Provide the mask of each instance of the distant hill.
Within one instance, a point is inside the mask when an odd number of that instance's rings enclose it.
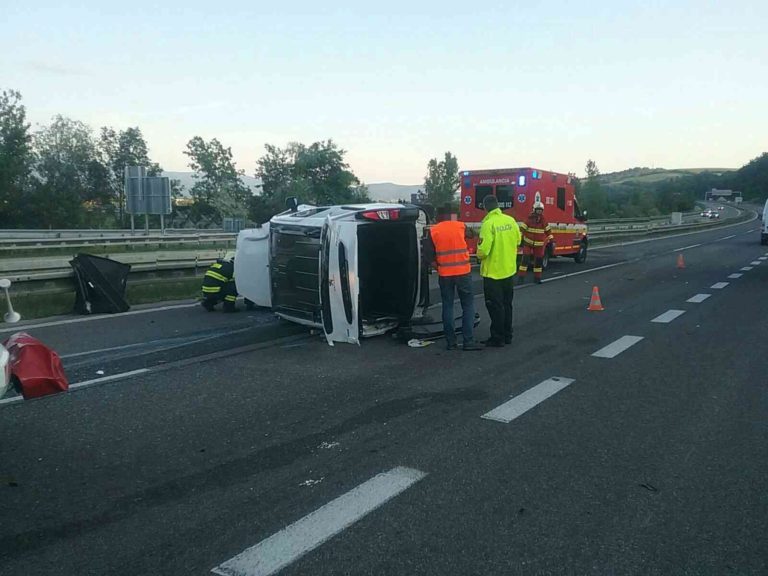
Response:
[[[736,169],[730,168],[702,168],[672,169],[638,167],[627,170],[600,175],[600,181],[605,184],[612,185],[617,185],[631,183],[645,183],[649,184],[681,177],[686,176],[690,176],[707,172],[717,175],[736,171]]]
[[[423,185],[403,185],[388,182],[384,183],[379,183],[367,184],[371,198],[377,201],[394,201],[401,199],[410,200],[411,194],[423,189]],[[169,171],[161,173],[162,175],[179,181],[184,187],[184,195],[189,197],[190,191],[196,182],[193,172],[176,172]],[[240,180],[256,194],[260,193],[261,182],[259,179],[248,176],[242,176]]]
[[[196,181],[193,172],[178,172],[164,171],[161,175],[174,180],[179,180],[184,188],[183,193],[185,196],[189,196],[191,188],[193,187]],[[242,176],[241,181],[255,193],[260,192],[261,181],[253,177],[247,176]]]

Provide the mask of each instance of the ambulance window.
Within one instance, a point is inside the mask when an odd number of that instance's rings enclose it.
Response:
[[[565,187],[557,187],[557,205],[559,209],[565,211],[566,207],[565,192]]]
[[[574,210],[574,215],[576,219],[580,221],[584,221],[585,217],[581,210],[577,201],[575,197],[574,198],[573,204]]]
[[[496,194],[499,206],[502,210],[509,209],[513,207],[514,192],[514,187],[510,185],[497,185],[496,188]]]
[[[493,186],[475,186],[475,202],[476,208],[480,209],[484,209],[483,203],[483,199],[487,196],[493,194]]]

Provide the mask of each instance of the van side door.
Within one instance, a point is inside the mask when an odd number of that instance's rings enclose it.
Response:
[[[258,306],[267,307],[272,307],[271,288],[270,257],[270,226],[268,222],[259,228],[241,230],[237,237],[235,264],[234,266],[236,286],[239,293],[253,302]]]
[[[321,238],[321,252],[319,265],[321,314],[323,327],[328,343],[332,345],[336,342],[359,344],[359,295],[357,222],[332,220],[329,216],[324,225]]]

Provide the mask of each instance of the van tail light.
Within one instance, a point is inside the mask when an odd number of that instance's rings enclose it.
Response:
[[[368,209],[356,213],[356,218],[358,219],[379,222],[386,222],[390,221],[403,222],[414,222],[418,220],[420,212],[418,207],[407,206],[398,208],[390,208]]]
[[[400,216],[400,209],[382,209],[378,210],[368,210],[360,213],[357,215],[361,218],[377,221],[382,221],[399,220]]]

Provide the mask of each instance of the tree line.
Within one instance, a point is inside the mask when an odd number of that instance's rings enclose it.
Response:
[[[0,95],[0,228],[119,228],[127,226],[124,191],[124,169],[126,165],[147,167],[147,176],[159,176],[164,169],[149,157],[148,145],[139,127],[120,130],[104,126],[95,132],[84,123],[58,115],[47,125],[32,132],[20,92],[5,89]],[[188,192],[191,202],[174,202],[171,225],[220,226],[224,216],[262,222],[284,209],[286,198],[294,196],[304,203],[322,205],[371,201],[367,187],[352,171],[345,160],[346,152],[330,139],[311,144],[289,143],[284,149],[267,143],[265,154],[256,161],[255,177],[261,180],[261,192],[256,194],[242,182],[244,171],[236,167],[231,150],[215,138],[208,140],[196,135],[188,141],[184,152],[196,181]],[[458,187],[458,163],[448,152],[443,161],[431,160],[425,182],[426,199],[436,202],[449,202]],[[171,180],[171,188],[174,198],[182,197],[184,189],[178,180]]]
[[[57,115],[50,124],[32,132],[20,94],[12,89],[0,92],[0,228],[126,228],[123,169],[127,165],[146,166],[150,177],[162,174],[162,167],[149,157],[147,142],[138,126],[120,130],[103,126],[96,132],[82,122]],[[368,187],[353,173],[345,159],[346,152],[330,139],[307,145],[293,142],[282,148],[266,143],[264,155],[256,161],[255,177],[261,180],[261,191],[255,195],[243,182],[244,171],[236,167],[231,150],[215,138],[207,141],[197,135],[189,140],[184,151],[196,181],[188,192],[192,202],[174,203],[171,225],[219,226],[226,216],[262,223],[284,208],[286,198],[294,196],[306,204],[321,205],[370,202]],[[577,181],[577,195],[591,218],[650,216],[691,209],[709,188],[728,188],[742,191],[746,200],[764,198],[768,189],[768,152],[733,173],[704,172],[652,182],[630,179],[616,183],[601,174],[594,159],[586,164],[586,178]],[[460,183],[458,158],[448,151],[442,159],[430,159],[419,201],[436,206],[450,204],[457,208],[456,194]],[[179,181],[171,180],[172,196],[181,197],[184,191]],[[637,168],[626,172],[639,175],[650,169]]]
[[[695,202],[703,200],[705,192],[712,189],[741,191],[744,199],[762,202],[768,197],[768,153],[764,153],[737,170],[725,172],[704,170],[700,172],[679,174],[647,168],[634,168],[611,176],[601,174],[594,160],[589,160],[586,166],[586,178],[577,182],[577,196],[583,208],[587,210],[590,218],[624,218],[666,215],[676,211],[685,212],[695,210]],[[659,176],[658,180],[643,180],[643,176]]]

